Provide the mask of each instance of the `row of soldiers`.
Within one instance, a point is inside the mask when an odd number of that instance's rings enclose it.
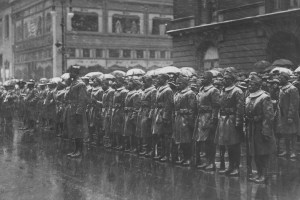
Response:
[[[245,144],[247,155],[247,169],[249,180],[259,183],[265,183],[270,156],[278,149],[280,139],[285,138],[286,150],[282,152],[278,150],[279,157],[287,155],[292,158],[296,158],[295,143],[299,129],[299,93],[296,87],[290,83],[290,75],[283,72],[274,75],[271,79],[253,72],[245,79],[238,78],[235,68],[227,68],[224,73],[215,77],[211,71],[206,71],[198,79],[183,72],[165,73],[162,69],[158,73],[134,74],[129,76],[120,71],[91,77],[80,77],[80,66],[69,66],[69,76],[62,81],[51,80],[48,84],[48,89],[40,84],[39,89],[35,88],[34,81],[29,81],[25,89],[21,83],[16,91],[11,85],[4,85],[5,90],[2,94],[2,104],[1,109],[6,119],[11,120],[12,116],[10,107],[6,105],[7,98],[10,105],[19,107],[18,111],[27,128],[34,128],[37,121],[41,124],[53,125],[59,136],[71,138],[75,140],[75,149],[67,156],[75,158],[81,156],[84,142],[94,144],[121,151],[136,153],[141,156],[149,157],[162,162],[171,162],[185,166],[192,166],[208,171],[214,171],[216,167],[215,161],[217,146],[220,152],[220,164],[218,172],[230,176],[238,176],[239,172],[241,156],[241,143]],[[227,150],[229,166],[225,167],[225,154]],[[258,173],[252,174],[253,159]]]

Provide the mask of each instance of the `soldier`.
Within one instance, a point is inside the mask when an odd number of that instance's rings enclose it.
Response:
[[[156,95],[157,91],[153,84],[153,80],[151,76],[147,75],[142,76],[143,86],[143,90],[141,98],[141,107],[138,113],[137,132],[137,137],[142,139],[144,144],[146,144],[146,150],[142,151],[139,155],[145,155],[149,157],[153,156],[154,148],[154,144],[152,140],[152,126],[154,110],[155,103],[156,99]]]
[[[279,76],[280,85],[282,86],[279,95],[279,106],[278,110],[277,131],[285,140],[286,150],[278,155],[283,156],[289,155],[290,158],[296,158],[296,145],[297,135],[299,131],[299,94],[297,88],[287,81],[290,79],[288,74],[282,71]]]
[[[156,80],[156,86],[158,89],[156,97],[155,110],[154,112],[153,133],[155,148],[155,155],[154,159],[164,162],[170,159],[170,148],[172,133],[172,113],[174,106],[174,94],[168,83],[169,76],[166,74],[159,74]],[[161,152],[158,152],[157,147],[160,140],[162,148]]]
[[[25,104],[26,108],[26,116],[28,116],[28,126],[24,129],[26,130],[35,128],[36,118],[37,111],[36,110],[36,105],[38,101],[38,92],[36,88],[35,87],[35,81],[32,79],[27,82],[27,86],[28,90],[26,95],[24,99]]]
[[[66,86],[63,82],[58,82],[56,90],[54,94],[56,109],[56,118],[57,124],[56,129],[57,135],[58,137],[62,136],[63,132],[63,122],[64,104],[64,100],[65,90],[64,90]]]
[[[224,173],[230,176],[239,176],[239,170],[241,149],[240,144],[242,139],[243,129],[244,102],[244,96],[243,92],[239,87],[235,86],[236,76],[231,72],[225,72],[224,77],[224,85],[225,87],[222,91],[220,97],[220,115],[217,128],[215,142],[220,145],[224,145],[228,148],[229,168],[226,170],[220,170],[219,173]],[[221,159],[221,169],[224,165],[224,160]]]
[[[50,129],[50,130],[54,130],[54,126],[55,128],[57,123],[56,120],[56,108],[55,95],[57,83],[53,81],[51,81],[47,84],[49,89],[48,90],[45,101],[44,100],[45,113],[47,116],[47,120],[48,120],[47,124],[49,125]]]
[[[67,123],[68,131],[70,138],[74,139],[75,143],[75,147],[73,152],[67,155],[70,157],[74,158],[82,156],[83,146],[83,140],[88,134],[87,122],[86,113],[86,108],[88,96],[87,93],[86,86],[79,76],[80,71],[80,67],[73,65],[68,70],[70,74],[71,83],[69,91],[66,94],[66,98],[70,103],[70,111],[67,117]]]
[[[102,131],[101,128],[101,114],[102,104],[103,90],[101,86],[101,80],[100,76],[93,78],[93,81],[91,95],[90,99],[91,99],[90,103],[89,116],[89,128],[90,138],[90,142],[95,145],[99,143],[100,142],[99,137],[100,131]]]
[[[249,155],[254,158],[258,174],[248,179],[257,183],[264,183],[266,180],[266,176],[267,168],[270,156],[274,152],[276,148],[275,139],[273,132],[272,126],[274,115],[273,107],[270,96],[265,92],[260,89],[262,84],[262,80],[257,74],[253,74],[249,76],[250,81],[249,84],[249,89],[250,95],[246,98],[245,114],[246,118],[247,136],[247,145],[249,149]]]
[[[112,73],[116,78],[114,82],[113,81],[113,86],[115,89],[115,93],[114,93],[112,109],[111,126],[111,130],[113,137],[113,147],[118,150],[123,150],[124,146],[123,135],[124,130],[125,114],[124,107],[125,109],[125,99],[127,95],[128,91],[125,87],[125,72],[117,71],[116,71]]]
[[[183,154],[183,159],[179,158],[176,163],[185,166],[190,166],[191,162],[192,154],[192,141],[195,117],[197,105],[196,99],[196,95],[191,89],[188,85],[189,85],[189,77],[184,75],[180,75],[177,79],[176,83],[178,87],[178,92],[174,95],[175,115],[175,120],[173,126],[174,128],[173,137],[176,145],[179,145],[182,150]]]
[[[220,91],[212,85],[213,81],[213,74],[210,72],[205,72],[203,76],[202,85],[199,92],[197,96],[197,104],[198,116],[196,120],[195,128],[193,138],[195,145],[195,155],[196,165],[198,169],[215,170],[215,159],[216,147],[214,143],[215,133],[218,121],[219,101]],[[201,143],[205,145],[205,149],[206,163],[202,163],[199,156]]]
[[[48,80],[46,78],[42,78],[41,80],[40,78],[40,83],[38,85],[38,94],[37,111],[37,115],[38,121],[42,127],[48,125],[47,123],[48,121],[48,116],[46,112],[45,102],[47,95],[48,91],[47,84]]]
[[[115,90],[111,87],[113,82],[115,78],[113,75],[108,74],[104,74],[103,76],[102,74],[102,88],[104,92],[103,95],[102,100],[103,104],[102,109],[102,115],[103,123],[102,127],[104,135],[103,140],[104,147],[108,148],[111,147],[111,128],[110,130],[111,125],[111,121],[112,107],[114,94]]]
[[[137,139],[136,135],[137,121],[137,117],[141,104],[141,93],[140,89],[141,83],[139,79],[141,78],[134,76],[128,79],[128,83],[127,88],[129,90],[126,96],[125,101],[125,116],[124,131],[123,135],[125,140],[125,151],[129,151],[133,153],[139,153],[141,145]],[[128,138],[130,142],[128,146]]]
[[[25,89],[26,82],[21,79],[17,83],[18,87],[17,94],[18,98],[17,102],[18,114],[19,119],[23,122],[23,126],[25,125],[25,110],[24,101],[24,97],[26,94],[26,87]],[[23,127],[22,127],[19,129],[23,129]]]
[[[15,86],[12,81],[6,81],[4,84],[5,91],[3,94],[2,112],[5,122],[6,125],[12,125],[13,115],[14,117],[14,112],[17,100],[17,96],[14,90]]]

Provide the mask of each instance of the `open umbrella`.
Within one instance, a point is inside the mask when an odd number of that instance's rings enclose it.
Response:
[[[300,66],[293,72],[298,73],[300,72]]]
[[[179,69],[182,69],[187,70],[191,72],[192,74],[197,75],[197,73],[195,69],[191,67],[184,67]]]
[[[151,76],[157,76],[159,73],[159,69],[155,69],[157,70],[151,70],[146,73],[146,75]]]
[[[111,73],[111,74],[116,77],[122,77],[126,76],[126,73],[124,71],[118,70],[116,70]]]
[[[69,73],[65,73],[60,77],[64,80],[66,80],[70,78],[70,74]]]
[[[290,68],[288,67],[293,67],[294,65],[290,60],[284,59],[277,59],[279,60],[275,60],[272,64],[272,66],[279,67],[285,67]]]
[[[174,66],[168,66],[158,69],[158,72],[164,74],[179,74],[181,72],[180,69]]]
[[[59,77],[55,77],[51,79],[51,81],[57,83],[62,82],[62,78]]]
[[[292,75],[294,73],[289,69],[281,67],[276,67],[270,72],[273,73],[279,73],[284,72],[290,74],[288,75]]]
[[[145,73],[145,71],[141,69],[135,68],[133,69],[131,69],[127,71],[126,76],[143,76]]]
[[[189,70],[185,68],[181,68],[180,70],[180,74],[184,75],[185,76],[190,77],[196,74],[193,73]]]
[[[87,74],[86,73],[85,77],[94,78],[102,75],[104,73],[100,72],[91,72]]]
[[[109,80],[116,79],[114,78],[116,77],[111,74],[104,74],[100,76],[102,80]]]
[[[208,71],[211,72],[213,75],[213,77],[216,77],[221,74],[221,72],[214,69]]]
[[[262,61],[259,61],[254,64],[254,68],[258,71],[263,72],[271,71],[274,67],[271,66],[271,63],[265,60],[260,60]]]

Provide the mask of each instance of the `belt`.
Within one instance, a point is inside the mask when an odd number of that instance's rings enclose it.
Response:
[[[208,113],[212,112],[212,107],[208,106],[200,106],[198,110],[199,113]]]

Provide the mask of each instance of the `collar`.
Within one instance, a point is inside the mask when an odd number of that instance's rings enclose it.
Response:
[[[156,87],[152,86],[150,87],[145,89],[144,92],[148,92],[154,89]]]
[[[161,92],[169,87],[169,85],[167,84],[163,86],[162,85],[159,89],[159,92]]]
[[[285,90],[291,87],[292,85],[293,84],[289,83],[288,84],[282,87],[282,88],[280,89]]]
[[[211,85],[205,86],[204,86],[200,89],[205,91],[205,92],[209,90],[214,87],[212,84]]]
[[[225,92],[233,90],[235,87],[235,85],[234,85],[230,87],[227,87],[223,90],[227,91]]]
[[[124,85],[123,87],[117,88],[116,91],[123,91],[121,90],[125,89]]]
[[[179,92],[182,94],[183,94],[189,91],[191,89],[188,87],[183,90]]]
[[[265,93],[263,92],[265,91],[259,90],[253,93],[250,93],[249,97],[251,98],[255,98]]]

